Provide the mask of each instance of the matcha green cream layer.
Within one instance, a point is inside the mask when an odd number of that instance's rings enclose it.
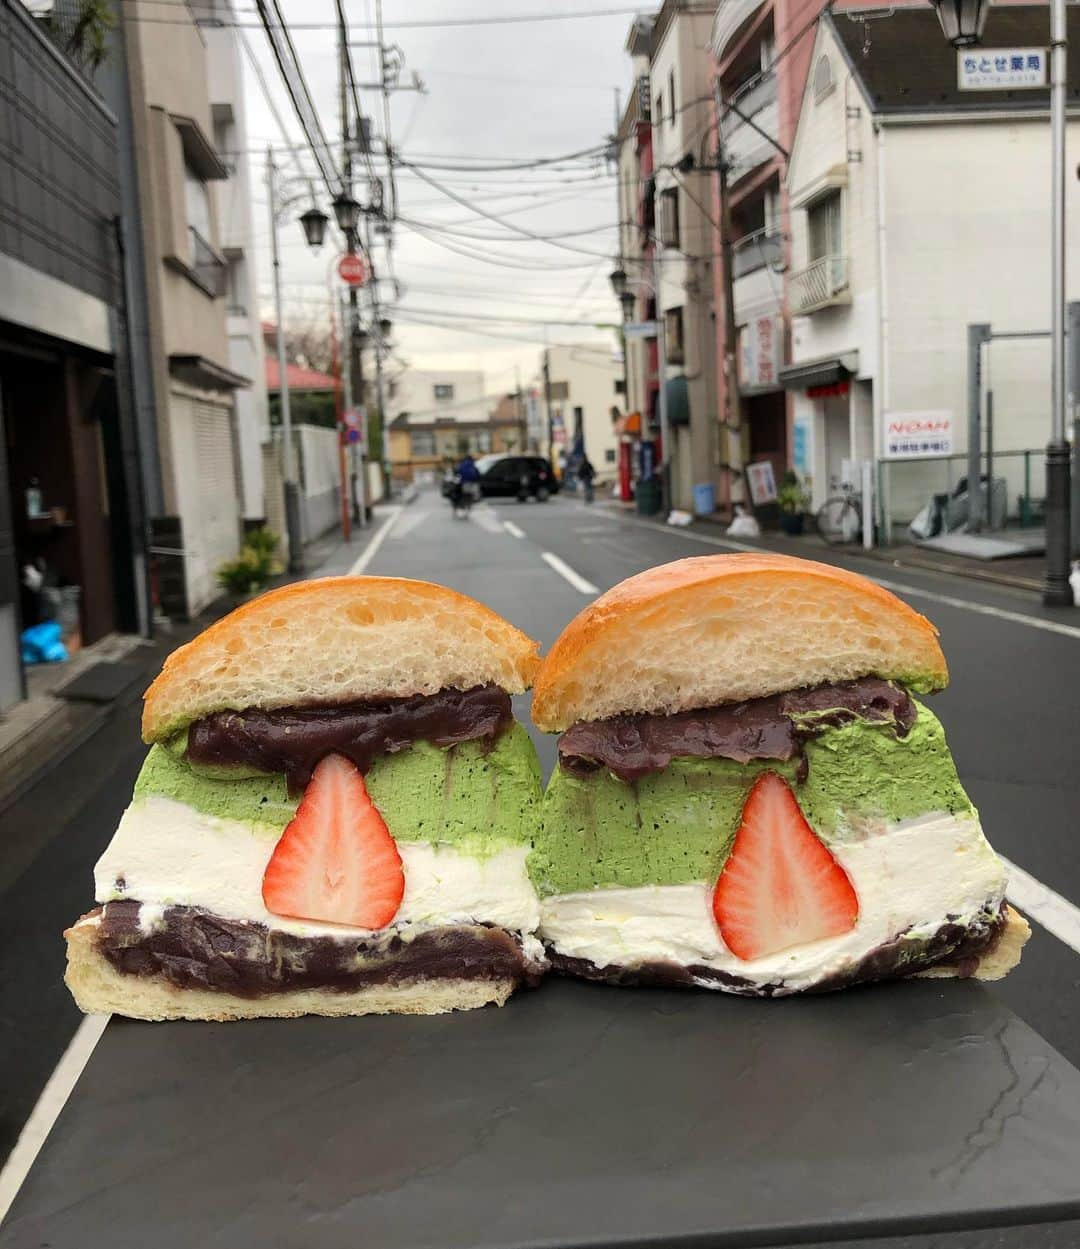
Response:
[[[510,845],[528,844],[533,838],[541,794],[540,770],[534,746],[525,729],[516,722],[492,744],[470,742],[444,749],[420,741],[405,750],[379,757],[364,777],[369,793],[395,840],[446,844],[481,857]],[[183,738],[167,747],[156,744],[148,754],[135,786],[135,796],[159,795],[181,802],[205,814],[281,830],[293,816],[299,799],[289,795],[284,776],[237,772],[230,778],[219,769],[203,772],[182,759]]]
[[[899,821],[934,812],[973,816],[971,803],[961,786],[939,720],[924,706],[916,702],[917,718],[906,738],[897,738],[889,727],[860,720],[846,727],[828,729],[805,745],[808,773],[805,782],[796,782],[797,759],[788,763],[766,760],[740,764],[729,760],[675,759],[665,770],[628,784],[604,770],[579,778],[557,767],[546,792],[529,871],[542,897],[610,886],[664,885],[716,880],[730,850],[748,791],[759,772],[770,770],[784,776],[792,786],[807,820],[828,846],[858,837],[859,820]]]

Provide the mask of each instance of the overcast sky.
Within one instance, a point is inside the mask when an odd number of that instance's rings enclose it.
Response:
[[[493,243],[507,228],[485,219],[407,169],[398,171],[400,212],[427,233],[398,223],[392,265],[405,290],[393,333],[398,355],[418,367],[483,368],[489,394],[513,389],[516,369],[525,385],[536,375],[546,327],[479,319],[454,330],[416,323],[434,313],[485,317],[565,318],[612,323],[619,313],[607,280],[617,243],[614,175],[601,158],[527,172],[423,171],[457,196],[536,234],[588,231],[563,240],[565,248],[524,238]],[[634,10],[610,0],[383,0],[387,41],[399,44],[407,61],[402,83],[418,72],[428,93],[398,92],[392,102],[393,143],[406,160],[446,164],[543,158],[572,153],[600,144],[613,130],[616,87],[625,101],[631,66],[623,48]],[[333,0],[284,0],[284,10],[327,136],[339,138]],[[314,257],[303,242],[300,227],[288,221],[281,231],[287,321],[324,316],[332,244]],[[264,314],[272,310],[263,158],[252,156],[259,285]],[[256,149],[284,141],[253,73],[245,66],[249,140]],[[300,132],[262,30],[244,29],[291,137],[298,141]],[[534,22],[452,26],[394,25],[550,12],[583,14],[608,9],[607,15]],[[345,0],[354,40],[372,39],[375,0]],[[548,341],[614,343],[611,331],[552,325]],[[355,48],[357,74],[364,83],[376,79],[372,50]],[[382,134],[381,105],[375,91],[363,90],[361,100]],[[257,21],[246,0],[236,0],[239,23]],[[320,21],[327,29],[306,30],[301,25]]]

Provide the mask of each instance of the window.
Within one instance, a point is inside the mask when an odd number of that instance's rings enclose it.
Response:
[[[435,401],[447,401],[454,399],[454,385],[445,383],[436,383],[433,388]]]
[[[814,70],[813,81],[813,87],[815,102],[819,101],[831,91],[834,85],[830,60],[824,53],[818,60]]]
[[[669,73],[669,106],[670,112],[669,121],[669,125],[674,125],[676,112],[675,79],[673,68]]]
[[[210,204],[207,186],[190,164],[185,163],[185,200],[187,221],[191,235],[190,245],[191,249],[190,263],[195,267],[196,233],[204,243],[209,244],[211,232],[210,221]]]
[[[617,395],[625,395],[626,391],[626,384],[624,378],[616,378],[614,381],[614,393]]]
[[[244,316],[247,312],[247,303],[244,260],[241,256],[229,256],[227,261],[228,265],[227,276],[227,313],[236,316]]]
[[[665,310],[664,314],[665,352],[666,361],[670,364],[684,364],[684,343],[683,308]]]
[[[654,123],[657,127],[662,124],[664,115],[663,110],[663,93],[662,91],[657,94],[655,102],[654,119]]]
[[[611,464],[616,463],[617,459],[617,453],[615,448],[606,448],[604,454],[606,463]]]
[[[491,432],[482,430],[477,432],[476,437],[476,449],[481,453],[486,454],[491,452]]]
[[[433,431],[414,431],[410,433],[411,453],[412,457],[430,457],[435,455],[435,436]]]
[[[664,190],[660,197],[660,229],[661,241],[664,246],[678,249],[680,243],[678,188],[672,187]]]
[[[843,252],[842,237],[841,194],[839,190],[834,190],[810,205],[807,211],[809,262],[813,262],[828,257],[840,256]]]

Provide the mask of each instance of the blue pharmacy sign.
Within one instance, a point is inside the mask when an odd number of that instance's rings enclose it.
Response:
[[[1046,48],[970,48],[958,52],[958,87],[961,91],[1032,89],[1045,87],[1047,83],[1048,53]]]

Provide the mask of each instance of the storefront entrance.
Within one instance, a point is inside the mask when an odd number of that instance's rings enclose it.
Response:
[[[0,468],[0,562],[1,665],[8,671],[0,680],[0,708],[22,696],[21,680],[13,687],[8,649],[25,628],[54,619],[61,625],[64,645],[69,654],[117,630],[136,631],[137,620],[131,540],[121,465],[116,387],[110,361],[102,364],[42,345],[15,340],[0,344],[0,424],[4,453]]]

